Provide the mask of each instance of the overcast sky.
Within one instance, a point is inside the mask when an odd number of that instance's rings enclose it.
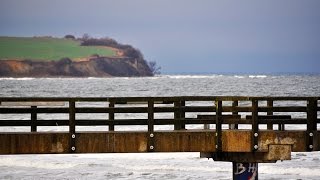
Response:
[[[141,50],[147,60],[156,61],[162,68],[162,73],[225,73],[232,72],[251,73],[296,72],[308,73],[312,72],[320,73],[320,0],[219,0],[97,0],[0,0],[0,36],[22,36],[49,35],[62,37],[66,34],[73,34],[77,36],[81,36],[86,33],[93,37],[111,37],[122,43],[130,44]]]

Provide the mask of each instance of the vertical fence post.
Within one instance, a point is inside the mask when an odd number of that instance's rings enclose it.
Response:
[[[237,167],[238,163],[236,162],[232,162],[233,170],[233,179],[236,179]],[[238,129],[238,124],[229,124],[229,129]],[[232,103],[232,107],[234,108],[238,106],[238,101],[233,101]],[[234,110],[232,111],[232,115],[238,115],[238,112]]]
[[[185,119],[185,111],[182,111],[180,108],[180,117],[181,119]],[[185,129],[185,121],[181,121],[181,129]],[[185,101],[181,101],[181,106],[179,107],[185,107]]]
[[[37,111],[36,113],[37,109],[37,106],[31,106],[31,111],[32,109],[31,116],[31,132],[36,132],[37,130],[37,121],[36,123],[37,119]]]
[[[149,135],[148,140],[148,150],[149,152],[153,152],[155,147],[154,140],[154,102],[153,100],[149,100],[148,103],[148,137]]]
[[[181,101],[179,100],[180,101],[175,101],[174,104],[175,109],[174,116],[174,130],[180,130],[181,128]]]
[[[216,131],[216,135],[215,133],[216,139],[215,138],[216,145],[216,150],[217,152],[221,152],[222,150],[222,101],[218,100],[220,101],[216,101]]]
[[[309,99],[307,102],[307,151],[312,151],[314,148],[314,134],[316,130],[317,132],[317,99]]]
[[[109,131],[114,131],[114,121],[113,123],[114,119],[114,112],[115,102],[112,100],[110,100],[109,103]]]
[[[273,106],[273,100],[268,100],[267,103],[267,107],[270,108],[274,107]],[[273,130],[273,124],[271,123],[267,123],[267,129],[269,130]],[[267,115],[272,116],[273,115],[273,111],[270,109],[267,111]]]
[[[75,121],[75,100],[70,100],[69,103],[69,131],[70,139],[69,143],[70,147],[70,153],[74,153],[76,150],[76,141],[75,126],[76,122]]]
[[[229,124],[229,129],[238,129],[238,124]],[[233,101],[232,104],[233,109],[234,108],[238,106],[238,101]],[[234,110],[232,111],[232,115],[238,115],[238,112]]]
[[[253,151],[254,151],[258,150],[259,146],[258,145],[258,138],[259,134],[258,129],[259,129],[258,118],[258,100],[252,100],[252,147]]]

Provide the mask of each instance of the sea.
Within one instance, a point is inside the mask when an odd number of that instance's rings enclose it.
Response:
[[[207,74],[203,75],[161,75],[150,77],[97,78],[93,77],[85,78],[0,78],[0,97],[114,97],[159,96],[320,96],[320,75],[314,74],[230,74]],[[72,179],[126,179],[164,179],[187,180],[195,179],[199,180],[216,179],[232,179],[232,162],[217,162],[210,159],[199,158],[199,153],[144,153],[128,154],[65,154],[53,155],[49,154],[43,155],[0,155],[0,179]],[[297,152],[292,154],[292,161],[279,161],[275,163],[259,163],[259,179],[320,179],[320,152]],[[14,127],[0,127],[0,131],[18,131],[22,130]],[[48,127],[45,131],[53,130]]]

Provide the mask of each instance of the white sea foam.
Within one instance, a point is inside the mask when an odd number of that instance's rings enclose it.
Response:
[[[21,81],[32,80],[36,78],[23,77],[25,78],[15,78],[9,77],[11,78],[0,78],[0,80],[16,80]]]
[[[31,157],[27,157],[25,158],[20,159],[12,158],[1,158],[0,165],[0,166],[13,167],[26,167],[31,168],[48,169],[60,169],[71,168],[76,166],[80,164],[70,162],[68,163],[56,163],[34,159]]]
[[[244,76],[236,75],[233,77],[241,79],[246,77]]]
[[[276,166],[263,166],[259,167],[259,172],[265,172],[269,174],[275,174],[273,175],[282,174],[292,175],[303,176],[311,176],[316,177],[314,176],[320,177],[320,172],[318,168],[314,169],[307,168],[301,167],[290,167],[280,166],[274,165]]]
[[[219,172],[223,171],[230,172],[230,174],[232,170],[231,168],[227,169],[223,167],[203,166],[199,167],[187,165],[180,165],[178,166],[174,164],[164,165],[155,165],[141,164],[131,167],[126,166],[125,164],[122,164],[117,166],[117,167],[137,171],[181,171],[179,172],[184,171],[191,172],[189,171],[200,172],[212,172],[214,171]]]
[[[266,78],[268,76],[266,75],[249,75],[249,78]]]
[[[100,79],[102,78],[96,77],[89,77],[86,79]]]
[[[165,77],[175,79],[197,79],[208,78],[212,78],[221,77],[224,75],[166,75],[162,76]]]

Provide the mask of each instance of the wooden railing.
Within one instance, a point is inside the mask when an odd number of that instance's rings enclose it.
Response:
[[[0,98],[0,127],[7,126],[30,126],[32,132],[37,132],[38,127],[43,126],[69,126],[70,146],[75,147],[76,126],[108,126],[107,130],[111,132],[116,131],[115,126],[143,125],[147,126],[149,152],[152,151],[155,144],[153,140],[156,125],[172,125],[174,130],[182,130],[186,129],[186,125],[194,124],[215,125],[215,147],[217,152],[222,151],[222,130],[227,129],[224,125],[228,125],[234,129],[241,129],[241,125],[252,125],[244,127],[251,130],[251,147],[253,152],[259,149],[258,143],[260,131],[265,130],[282,131],[286,130],[286,125],[291,124],[299,124],[307,126],[304,131],[307,134],[306,145],[307,152],[314,150],[314,135],[317,130],[317,124],[320,123],[319,115],[320,107],[318,106],[320,97],[267,97],[213,96],[192,96],[188,97],[125,97],[95,98],[55,98],[51,97],[33,98],[24,98],[4,97]],[[68,114],[68,119],[54,119],[51,115],[49,119],[37,118],[42,114]],[[83,119],[76,117],[80,114],[92,114],[92,117]],[[129,114],[134,113],[130,118],[117,118],[123,114]],[[97,119],[94,114],[100,113],[105,114],[104,118]],[[20,115],[26,116],[23,118],[15,119],[9,118],[13,115]],[[148,116],[144,118],[138,118],[133,115],[137,113]],[[167,113],[161,118],[156,117],[157,114]],[[267,125],[261,128],[260,125]],[[275,124],[278,128],[274,129]]]

